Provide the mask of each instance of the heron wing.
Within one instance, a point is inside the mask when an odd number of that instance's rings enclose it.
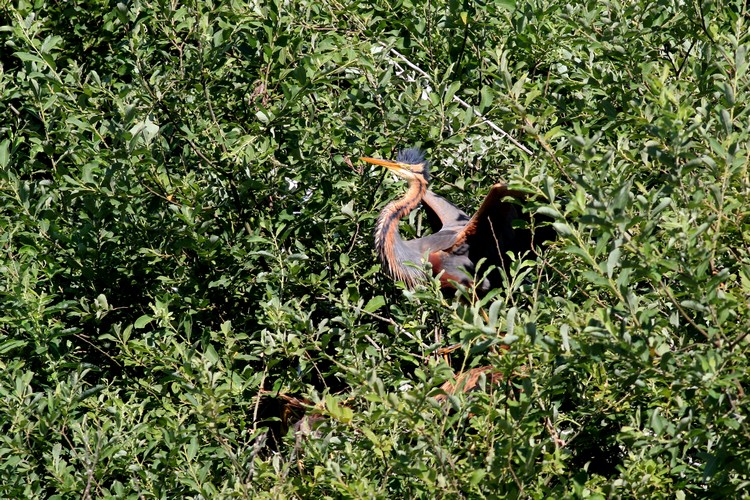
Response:
[[[417,252],[421,255],[426,257],[431,265],[434,274],[441,274],[440,280],[444,287],[451,287],[451,281],[460,282],[467,286],[472,283],[474,272],[474,264],[469,256],[467,244],[456,246],[455,242],[461,231],[459,231],[444,228],[436,233],[424,237],[411,240],[405,242],[411,253]]]
[[[501,250],[506,249],[512,249],[515,245],[515,233],[512,226],[514,220],[522,218],[528,219],[528,215],[525,218],[520,206],[525,199],[525,193],[509,189],[506,184],[494,184],[479,209],[458,234],[455,245],[460,245],[466,243],[492,243],[488,246],[499,246]]]
[[[517,255],[532,249],[532,231],[520,221],[530,222],[530,216],[522,211],[522,203],[525,199],[525,193],[510,189],[504,184],[495,184],[490,191],[476,213],[457,236],[454,248],[468,247],[469,259],[475,264],[482,258],[486,258],[486,265],[494,265],[508,270],[510,261],[507,255],[509,251]],[[493,287],[499,285],[500,275],[496,272],[489,276]]]
[[[459,233],[458,231],[447,229],[443,229],[435,233],[419,238],[409,240],[404,243],[421,256],[432,253],[437,251],[446,250],[453,248]]]
[[[444,198],[427,189],[422,200],[432,232],[436,233],[442,229],[449,229],[458,232],[469,222],[470,218],[467,214]]]

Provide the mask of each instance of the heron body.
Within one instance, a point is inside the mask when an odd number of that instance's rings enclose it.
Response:
[[[490,272],[478,285],[473,282],[480,261],[508,270],[510,262],[507,252],[521,255],[543,240],[550,239],[551,228],[534,235],[528,228],[517,227],[517,220],[531,221],[528,215],[522,212],[519,202],[524,200],[524,194],[507,188],[506,184],[495,184],[474,216],[470,217],[451,203],[427,189],[429,180],[429,166],[419,149],[408,149],[400,152],[395,162],[371,158],[360,158],[364,161],[384,166],[409,182],[407,193],[403,197],[388,204],[380,213],[375,230],[375,248],[385,269],[394,279],[402,281],[410,288],[426,278],[422,268],[414,266],[425,258],[430,264],[435,275],[439,275],[442,287],[452,287],[452,281],[468,286],[475,285],[481,293],[502,285],[502,277],[497,270]],[[421,204],[425,206],[433,234],[409,240],[402,240],[398,228],[399,221]]]

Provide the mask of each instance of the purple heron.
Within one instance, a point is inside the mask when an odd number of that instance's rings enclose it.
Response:
[[[403,149],[394,161],[363,157],[362,161],[383,166],[408,181],[408,191],[403,197],[388,204],[379,215],[375,231],[375,245],[381,261],[388,274],[412,288],[425,278],[423,269],[406,263],[419,264],[425,256],[434,274],[439,275],[442,288],[451,288],[453,281],[471,287],[475,275],[482,275],[485,268],[479,269],[478,265],[483,258],[485,266],[495,266],[508,272],[510,268],[509,251],[518,257],[534,249],[544,241],[554,237],[554,230],[548,226],[539,227],[534,231],[530,230],[531,217],[521,209],[526,193],[510,189],[502,183],[493,186],[475,215],[471,217],[446,200],[427,189],[429,178],[429,165],[419,148]],[[434,233],[420,238],[403,240],[399,233],[399,221],[420,205],[424,204]],[[475,288],[482,293],[502,286],[502,275],[495,268]]]

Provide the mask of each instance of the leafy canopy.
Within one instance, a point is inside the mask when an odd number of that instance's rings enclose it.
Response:
[[[631,496],[636,497],[739,496],[748,486],[750,462],[748,334],[750,330],[749,177],[750,112],[747,3],[742,1],[480,2],[207,1],[202,3],[22,0],[0,6],[0,441],[0,493],[5,497],[375,497],[379,498]],[[491,184],[503,179],[537,197],[530,210],[553,218],[559,238],[544,254],[514,261],[506,288],[479,300],[466,291],[442,297],[436,283],[409,293],[383,276],[373,253],[371,233],[378,210],[404,186],[356,159],[361,154],[390,158],[402,146],[422,146],[434,164],[433,188],[471,213]],[[283,432],[282,413],[268,404],[277,394],[306,397],[324,418],[307,440]],[[461,370],[489,365],[504,378],[498,386],[481,379],[482,391],[435,400],[439,385]],[[527,154],[454,99],[458,95],[531,151]],[[421,234],[426,223],[418,211],[401,228],[406,238]],[[454,342],[462,345],[449,366],[435,351]],[[413,70],[393,49],[427,73]]]

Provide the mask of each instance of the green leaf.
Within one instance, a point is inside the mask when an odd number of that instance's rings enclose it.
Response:
[[[0,168],[5,168],[8,166],[10,158],[9,151],[10,144],[10,140],[6,139],[0,142]]]
[[[377,296],[370,299],[365,306],[364,310],[368,312],[373,313],[385,305],[385,300],[383,296]]]
[[[545,176],[544,191],[545,195],[549,203],[554,203],[555,199],[555,189],[554,187],[556,180],[548,175],[546,178]]]
[[[223,322],[220,326],[220,329],[223,335],[228,336],[232,334],[233,332],[232,324],[231,320],[228,320]]]
[[[506,345],[510,345],[517,341],[520,337],[518,335],[514,335],[506,334],[503,338],[503,343]]]
[[[488,318],[488,322],[487,326],[491,328],[495,328],[497,321],[499,310],[503,304],[503,300],[496,300],[491,303],[489,310]]]
[[[612,278],[615,268],[620,265],[621,249],[622,248],[618,247],[611,251],[608,257],[606,265],[606,271],[609,278]]]
[[[354,218],[355,216],[353,209],[354,204],[354,200],[350,200],[348,203],[344,204],[341,208],[341,212],[346,216]]]
[[[329,394],[325,396],[326,408],[331,416],[333,418],[343,423],[350,423],[353,418],[353,410],[340,404],[339,403],[336,398]]]
[[[134,326],[137,329],[141,329],[143,328],[153,321],[154,318],[148,315],[142,315],[135,321]]]
[[[444,95],[443,102],[446,106],[449,102],[450,103],[456,93],[459,89],[461,85],[460,81],[456,81],[451,83],[446,90]]]
[[[213,365],[216,365],[219,361],[220,360],[219,356],[217,352],[213,346],[209,344],[206,348],[204,353],[209,362]]]
[[[486,471],[479,469],[473,471],[469,477],[469,482],[472,486],[476,486],[485,478],[487,474]]]
[[[561,222],[551,223],[556,232],[561,236],[566,237],[571,237],[575,235],[571,227],[567,223]]]
[[[0,343],[0,354],[6,355],[8,353],[15,350],[25,347],[29,343],[27,341],[19,339],[15,339],[13,340],[8,340]]]
[[[40,52],[43,54],[48,54],[62,41],[62,37],[55,35],[50,35],[45,39],[40,48]]]
[[[21,52],[17,52],[13,54],[23,61],[28,62],[35,62],[46,66],[46,62],[41,58],[37,55],[28,53]]]
[[[515,325],[515,321],[517,313],[517,308],[514,306],[509,309],[507,315],[506,319],[507,327],[506,338],[509,336],[514,337]]]
[[[107,309],[109,309],[109,305],[106,296],[103,294],[99,294],[95,300],[95,304],[96,304],[98,308],[106,310]]]
[[[491,88],[487,86],[483,86],[480,91],[481,95],[480,101],[479,108],[480,113],[485,113],[487,109],[489,109],[493,104],[494,98],[494,94]]]
[[[563,218],[559,211],[555,208],[547,206],[542,206],[536,209],[538,214],[543,215],[550,217],[554,219],[561,219]]]

